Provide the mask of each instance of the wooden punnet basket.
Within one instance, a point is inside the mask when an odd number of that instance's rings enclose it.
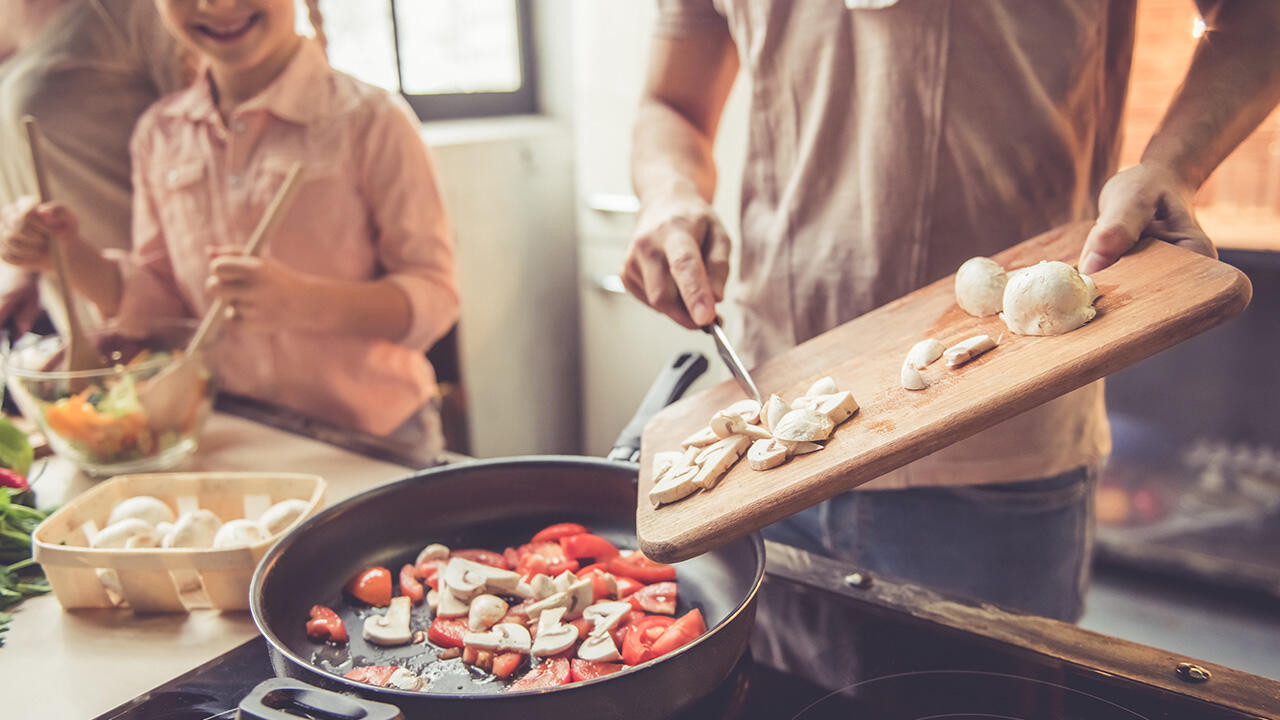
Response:
[[[200,472],[123,475],[109,479],[72,500],[41,523],[33,534],[33,558],[41,564],[57,599],[64,608],[114,607],[125,603],[136,612],[183,612],[198,608],[240,610],[249,608],[249,586],[256,565],[274,542],[321,508],[326,482],[316,475],[283,473],[232,473]],[[147,494],[168,503],[177,517],[200,508],[211,510],[225,522],[239,518],[257,519],[270,505],[286,499],[297,498],[309,503],[307,511],[280,533],[255,545],[228,549],[153,548],[126,549],[89,548],[90,539],[104,526],[113,507],[122,499]],[[108,589],[99,576],[110,571],[118,578],[119,593]]]

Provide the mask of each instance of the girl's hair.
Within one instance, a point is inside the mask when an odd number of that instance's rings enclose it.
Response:
[[[308,12],[308,18],[315,34],[315,39],[319,44],[322,50],[327,49],[327,40],[323,28],[323,17],[319,5],[319,0],[305,0]]]

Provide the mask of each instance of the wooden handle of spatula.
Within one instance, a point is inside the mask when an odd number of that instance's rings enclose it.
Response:
[[[300,186],[298,181],[302,170],[302,162],[295,162],[290,168],[277,192],[268,206],[245,247],[242,254],[251,257],[259,254],[267,239],[282,219]],[[201,349],[215,325],[222,316],[226,304],[219,298],[213,302],[202,318],[201,322],[186,348],[186,355],[190,356]]]

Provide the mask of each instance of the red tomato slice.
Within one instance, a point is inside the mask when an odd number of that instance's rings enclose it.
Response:
[[[580,579],[590,579],[592,584],[593,602],[615,598],[617,590],[617,581],[612,574],[599,569],[598,564],[591,566],[590,572],[579,571],[576,576]]]
[[[623,576],[615,576],[617,588],[617,595],[619,599],[625,598],[644,587],[644,583],[629,577]]]
[[[385,567],[375,566],[363,570],[350,580],[344,588],[346,592],[365,603],[377,607],[385,607],[389,605],[392,594],[392,579],[391,572]]]
[[[568,558],[558,542],[549,541],[525,544],[515,551],[521,556],[514,570],[523,576],[526,581],[538,574],[544,574],[554,577],[562,573],[566,570],[575,571],[579,568],[579,564],[576,560]]]
[[[520,560],[520,556],[516,549],[511,547],[507,547],[503,551],[504,558],[509,568],[514,569]]]
[[[506,559],[503,554],[483,549],[464,549],[451,551],[450,557],[458,557],[489,566],[501,569],[507,570],[511,569]]]
[[[671,624],[646,652],[644,656],[645,661],[664,655],[680,647],[703,634],[706,630],[706,626],[700,610],[695,608]]]
[[[492,672],[497,678],[507,678],[513,674],[520,664],[524,656],[520,653],[514,652],[508,652],[499,654],[494,657]]]
[[[531,542],[536,543],[547,541],[553,541],[565,536],[589,532],[586,527],[575,523],[557,523],[549,526],[541,530],[532,537]]]
[[[585,577],[587,573],[598,570],[601,571],[607,571],[606,565],[602,562],[594,562],[586,566],[580,568],[575,574],[580,578]]]
[[[614,629],[611,634],[617,647],[622,647],[626,631],[646,615],[643,611],[635,610],[631,610]]]
[[[658,563],[648,559],[638,551],[626,556],[621,556],[610,558],[607,564],[609,571],[619,575],[632,578],[646,584],[657,582],[676,580],[676,571],[674,566]]]
[[[386,687],[391,675],[399,668],[396,666],[366,666],[356,668],[344,674],[344,677],[360,682],[382,687]]]
[[[578,637],[581,639],[585,639],[594,628],[594,622],[581,617],[567,623],[574,626],[578,629]]]
[[[468,631],[467,618],[442,618],[436,617],[428,628],[427,639],[432,643],[441,647],[463,648],[463,636]]]
[[[420,603],[426,594],[422,583],[417,580],[415,567],[411,564],[406,564],[400,569],[399,580],[402,595],[410,597],[411,603],[416,604]]]
[[[653,644],[665,633],[666,629],[676,622],[674,618],[663,616],[653,615],[644,617],[628,627],[624,636],[623,645],[621,652],[624,662],[629,665],[636,665],[648,659],[648,653]]]
[[[306,634],[315,639],[332,642],[336,644],[346,643],[349,639],[344,624],[336,612],[326,606],[314,605],[310,611],[310,618],[305,626]]]
[[[586,661],[575,657],[571,662],[571,681],[575,682],[579,681],[590,680],[617,672],[623,668],[623,664]]]
[[[657,613],[671,615],[675,614],[677,601],[677,583],[668,581],[645,586],[630,595],[628,599],[634,608],[651,613]]]
[[[535,667],[509,686],[507,690],[513,692],[538,689],[566,684],[570,681],[571,668],[569,659],[557,657],[548,659],[541,665]]]
[[[416,576],[425,584],[435,590],[439,590],[439,576],[447,563],[445,561],[433,560],[424,560],[423,562],[416,565],[415,570]]]
[[[618,548],[602,537],[589,533],[581,533],[574,535],[570,535],[559,538],[559,543],[567,556],[575,559],[590,558],[601,559],[613,557],[619,555]]]

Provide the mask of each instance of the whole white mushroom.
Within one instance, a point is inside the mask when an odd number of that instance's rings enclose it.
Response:
[[[213,541],[213,549],[225,549],[249,546],[267,539],[268,535],[258,523],[247,519],[242,518],[231,520],[222,525],[218,530]]]
[[[110,524],[96,533],[90,542],[90,548],[115,549],[127,549],[157,547],[160,539],[152,525],[143,520],[130,517]],[[108,568],[98,568],[96,574],[104,586],[118,594],[122,589],[116,570]]]
[[[151,496],[140,495],[126,498],[115,505],[109,515],[107,525],[112,525],[122,520],[133,518],[144,521],[153,528],[162,522],[172,523],[176,519],[173,511],[167,504],[155,497]]]
[[[1035,265],[1018,271],[1010,277],[1004,292],[1002,318],[1010,330],[1020,335],[1058,335],[1077,329],[1095,317],[1096,311],[1092,304],[1097,291],[1071,265],[1058,261],[1043,261]]]
[[[202,508],[195,511],[182,515],[174,525],[172,533],[164,538],[164,547],[185,548],[212,548],[216,535],[222,524],[220,518],[210,510]]]
[[[956,272],[955,285],[956,300],[960,307],[969,314],[980,317],[994,315],[1002,310],[1002,300],[1008,278],[1004,268],[988,257],[974,257],[964,262]]]
[[[287,499],[274,504],[265,511],[257,521],[269,535],[274,535],[284,530],[299,517],[306,513],[310,506],[309,502],[299,499]]]

